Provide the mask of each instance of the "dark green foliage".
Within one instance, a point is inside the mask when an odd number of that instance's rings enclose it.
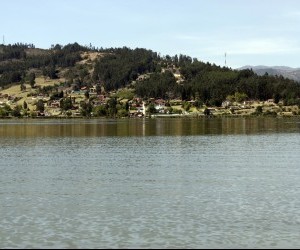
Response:
[[[209,116],[211,115],[211,111],[207,108],[205,108],[204,113],[203,111],[204,115]]]
[[[31,87],[34,88],[35,84],[35,81],[36,77],[35,72],[34,74],[33,72],[29,74],[28,79],[29,82]]]
[[[8,117],[12,111],[12,109],[6,104],[5,103],[4,107],[0,107],[0,116],[1,118]]]
[[[284,105],[287,106],[291,106],[296,105],[300,107],[300,99],[298,98],[286,98],[284,101]]]
[[[154,72],[158,57],[156,53],[143,49],[138,49],[132,50],[125,47],[120,49],[110,49],[110,54],[101,59],[96,63],[93,75],[93,80],[96,81],[103,82],[106,91],[116,90],[123,87],[127,85],[132,81],[137,79],[138,75],[143,74],[149,72]]]
[[[188,112],[190,110],[191,106],[192,105],[188,102],[184,102],[182,106],[184,110]]]
[[[2,74],[0,74],[0,87],[3,87],[11,84],[12,83],[18,83],[20,82],[22,78],[23,72],[18,70],[14,71],[15,70],[9,70],[9,68],[6,72],[4,69]],[[1,65],[0,67],[1,69]]]
[[[156,111],[155,106],[153,103],[150,103],[148,106],[148,112],[149,114],[153,114],[157,113],[157,109]]]
[[[81,105],[81,112],[82,116],[87,117],[91,117],[91,115],[93,108],[92,104],[89,102],[87,102],[87,103],[83,101],[80,105]]]
[[[20,87],[20,89],[22,92],[26,90],[26,86],[23,84],[21,84]]]
[[[73,105],[71,97],[68,97],[61,99],[60,104],[60,106],[63,111],[67,111],[71,109],[72,109]]]
[[[20,43],[11,45],[3,46],[5,45],[0,45],[0,52],[1,50],[0,57],[0,61],[3,61],[11,59],[24,59],[26,58],[26,54],[25,50],[29,48],[34,48],[34,45],[25,44],[21,44]]]
[[[201,108],[203,106],[203,102],[201,100],[197,99],[196,100],[194,104],[195,107],[197,108]]]
[[[281,98],[281,95],[279,93],[275,93],[274,96],[274,103],[277,104],[278,104]]]
[[[235,71],[218,67],[214,65],[206,64],[199,62],[192,62],[194,63],[184,65],[181,70],[186,79],[188,79],[180,89],[182,98],[184,99],[196,98],[195,93],[199,93],[198,97],[206,103],[206,104],[219,106],[221,102],[225,100],[228,95],[233,95],[238,92],[242,93],[250,99],[259,100],[265,100],[273,98],[276,93],[276,101],[282,98],[284,99],[299,98],[300,96],[300,84],[294,81],[282,77],[272,76],[258,76],[251,70]]]
[[[105,105],[102,105],[95,107],[93,111],[95,117],[106,117],[108,112],[107,107]]]
[[[146,98],[158,98],[169,99],[173,97],[177,94],[177,92],[176,87],[177,89],[176,81],[172,73],[168,71],[165,73],[156,73],[152,74],[150,78],[141,82],[137,83],[136,88],[136,94],[141,97]]]
[[[26,101],[24,101],[23,104],[23,109],[26,110],[28,109],[28,105]]]
[[[38,100],[38,101],[36,105],[36,110],[39,112],[43,113],[45,109],[45,106],[43,100]]]
[[[263,115],[266,116],[276,117],[278,114],[274,111],[267,110],[264,114],[263,112]]]
[[[263,114],[263,107],[261,106],[257,106],[255,112],[251,115],[255,115],[259,116]]]
[[[54,64],[51,65],[44,68],[43,69],[43,74],[45,77],[49,77],[51,79],[56,79],[58,78],[57,73],[57,71]]]
[[[18,117],[21,117],[21,113],[22,107],[18,105],[12,110],[12,116],[20,118]]]
[[[108,102],[108,112],[109,116],[114,117],[115,117],[118,111],[117,106],[118,103],[116,98],[111,98]]]
[[[90,97],[89,92],[90,91],[85,91],[85,95],[84,93],[86,99],[89,99],[89,95]]]
[[[58,92],[57,92],[51,95],[50,100],[59,100],[64,97],[64,92],[62,91]]]

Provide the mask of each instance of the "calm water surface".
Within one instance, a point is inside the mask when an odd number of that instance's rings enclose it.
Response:
[[[219,119],[87,120],[0,120],[0,248],[300,248],[300,119],[223,118]]]

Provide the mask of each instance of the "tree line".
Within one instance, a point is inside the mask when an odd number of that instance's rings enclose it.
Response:
[[[300,85],[299,83],[281,76],[270,76],[267,74],[259,76],[252,71],[247,69],[240,71],[201,62],[197,60],[189,61],[179,64],[181,74],[185,81],[179,84],[175,84],[174,79],[169,73],[168,77],[164,74],[152,74],[150,78],[138,83],[136,87],[136,92],[139,97],[146,98],[150,97],[157,98],[171,99],[176,97],[185,100],[197,100],[201,101],[207,105],[214,106],[220,106],[227,97],[236,93],[242,93],[246,98],[244,99],[260,100],[264,101],[270,99],[274,99],[276,103],[281,100],[290,105],[299,104],[300,92]]]

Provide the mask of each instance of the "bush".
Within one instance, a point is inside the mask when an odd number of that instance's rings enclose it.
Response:
[[[263,107],[261,106],[257,106],[256,109],[256,113],[258,114],[262,114],[263,112]]]
[[[201,100],[197,99],[194,104],[194,105],[197,109],[201,108],[204,104]]]
[[[30,113],[30,117],[32,118],[36,118],[37,117],[37,113],[33,111]]]
[[[222,106],[222,101],[223,103],[222,99],[217,98],[213,98],[215,99],[211,99],[209,102],[210,107],[211,106],[220,107]]]
[[[127,109],[120,109],[119,111],[118,109],[117,116],[122,118],[123,117],[128,117],[128,111],[125,110]]]
[[[267,110],[263,115],[266,116],[271,116],[276,117],[277,115],[278,114],[274,111]]]
[[[8,116],[8,112],[2,108],[0,108],[0,117],[3,118]]]
[[[118,92],[116,95],[117,98],[122,99],[126,99],[131,100],[133,99],[135,94],[134,91],[135,90],[124,89],[119,91]]]
[[[258,116],[263,114],[263,107],[261,106],[257,106],[256,109],[257,110],[250,115]]]
[[[100,106],[95,107],[93,111],[94,115],[94,116],[99,117],[103,117],[107,116],[108,112],[106,107],[102,105]]]
[[[180,109],[173,109],[172,113],[175,114],[182,114],[182,110]]]
[[[204,115],[209,116],[211,115],[211,113],[209,109],[207,108],[205,108],[204,113],[203,111]]]
[[[190,110],[191,106],[192,105],[188,102],[184,102],[182,106],[183,109],[188,112]]]
[[[19,117],[17,118],[21,117],[21,113],[22,107],[18,105],[18,106],[15,107],[12,111],[12,116],[17,117]]]

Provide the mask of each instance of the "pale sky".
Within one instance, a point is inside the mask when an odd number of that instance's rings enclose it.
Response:
[[[6,44],[19,42],[28,43],[33,43],[36,47],[48,49],[53,44],[66,44],[76,42],[82,45],[87,45],[91,44],[96,47],[121,47],[126,46],[133,49],[137,47],[149,49],[159,53],[172,56],[182,54],[197,58],[202,61],[224,66],[225,62],[225,52],[227,52],[227,66],[234,68],[249,65],[281,66],[300,67],[300,0],[170,0],[12,0],[0,0],[1,5],[0,26],[1,38],[4,34]]]

